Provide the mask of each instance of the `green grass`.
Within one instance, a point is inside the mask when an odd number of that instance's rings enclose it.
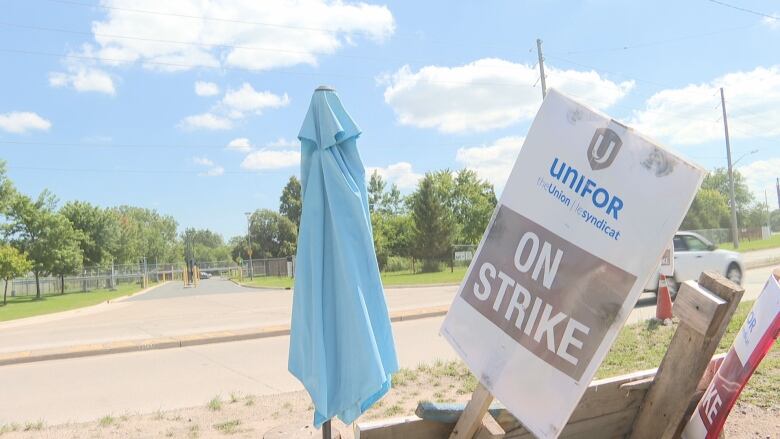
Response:
[[[237,432],[239,425],[240,427],[241,421],[239,420],[232,420],[224,422],[215,424],[214,423],[213,428],[225,434],[233,434]]]
[[[748,252],[757,250],[761,250],[780,247],[780,234],[774,234],[769,239],[763,240],[755,240],[749,241],[741,239],[738,251],[741,252]],[[719,244],[719,248],[730,250],[734,250],[733,244],[731,242],[727,243]]]
[[[662,326],[648,321],[625,326],[596,374],[596,379],[610,377],[658,367],[676,329],[676,325]],[[431,364],[422,364],[413,369],[403,368],[393,375],[393,387],[401,392],[423,385],[431,386],[435,392],[433,399],[447,401],[440,380],[449,380],[449,386],[458,395],[469,395],[476,389],[478,382],[462,361],[443,361],[439,360]],[[740,397],[741,401],[763,408],[780,406],[780,349],[776,346],[768,354],[750,380]],[[730,347],[754,301],[746,301],[739,305],[719,345],[717,353],[726,352]]]
[[[89,292],[75,292],[62,294],[44,295],[40,300],[36,300],[34,296],[8,297],[8,302],[4,307],[0,299],[0,321],[5,321],[40,315],[48,314],[85,307],[97,304],[134,293],[141,289],[140,285],[134,284],[119,284],[115,292],[102,289]]]
[[[443,271],[426,273],[413,273],[409,270],[394,272],[387,272],[381,273],[382,282],[384,286],[397,286],[420,285],[443,284],[457,284],[461,282],[467,271],[467,267],[457,267],[451,272],[449,268]],[[251,286],[273,288],[293,288],[293,279],[288,277],[270,277],[256,277],[252,280],[245,278],[238,282],[244,285]]]
[[[222,409],[222,403],[221,398],[220,396],[216,396],[210,400],[207,405],[208,408],[212,411],[218,411]]]
[[[623,328],[602,365],[597,371],[596,378],[603,378],[658,367],[672,337],[677,325],[663,326],[651,321],[630,325]],[[780,350],[775,346],[764,359],[741,395],[740,400],[760,407],[772,407],[780,404]],[[719,345],[717,353],[727,352],[754,303],[753,301],[745,301],[739,305]]]

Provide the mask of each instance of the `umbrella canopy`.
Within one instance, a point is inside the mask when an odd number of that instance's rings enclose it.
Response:
[[[398,368],[392,332],[374,249],[364,168],[357,149],[356,141],[361,132],[344,108],[334,90],[321,86],[315,91],[298,137],[301,142],[301,164],[302,212],[297,249],[295,282],[288,369],[304,384],[315,405],[314,423],[316,427],[335,416],[350,424],[389,390],[392,375]]]

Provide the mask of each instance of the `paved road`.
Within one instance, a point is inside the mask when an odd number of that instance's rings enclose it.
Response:
[[[49,423],[90,420],[109,414],[117,415],[129,412],[143,412],[201,405],[217,394],[227,396],[231,392],[274,394],[302,389],[299,383],[286,372],[288,337],[276,337],[265,339],[208,345],[186,348],[141,352],[6,366],[0,368],[0,423],[23,422],[42,419]],[[438,333],[442,317],[397,323],[393,324],[401,366],[412,367],[422,362],[431,362],[437,359],[455,359],[456,355]],[[755,298],[770,274],[769,268],[748,271],[746,279],[746,299]],[[630,322],[654,315],[653,300],[647,296],[631,315]],[[401,292],[406,294],[416,298],[414,289]]]
[[[171,282],[147,293],[132,297],[124,301],[98,305],[94,307],[19,321],[0,323],[0,353],[121,340],[130,340],[247,328],[270,325],[289,324],[291,312],[292,294],[290,290],[266,290],[241,287],[229,281],[215,278],[202,281],[198,288],[183,288],[181,283]],[[458,287],[391,288],[386,291],[389,308],[394,311],[450,304]]]

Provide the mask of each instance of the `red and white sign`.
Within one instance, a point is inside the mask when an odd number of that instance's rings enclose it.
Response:
[[[780,331],[780,284],[774,276],[770,276],[765,288],[756,301],[730,349],[698,404],[682,435],[683,439],[717,439],[722,429],[728,415],[745,385],[776,340]]]
[[[673,243],[670,243],[665,250],[662,257],[659,269],[659,273],[665,276],[670,277],[674,277],[674,247]]]

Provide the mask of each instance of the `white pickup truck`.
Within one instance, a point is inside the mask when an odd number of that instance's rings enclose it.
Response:
[[[687,280],[698,280],[700,274],[705,271],[716,271],[737,284],[741,284],[744,269],[740,253],[719,249],[705,238],[698,234],[691,232],[681,232],[676,233],[673,239],[674,247],[674,278],[669,278],[671,295],[675,297],[678,284]],[[656,291],[658,284],[658,270],[645,285],[645,291]]]

